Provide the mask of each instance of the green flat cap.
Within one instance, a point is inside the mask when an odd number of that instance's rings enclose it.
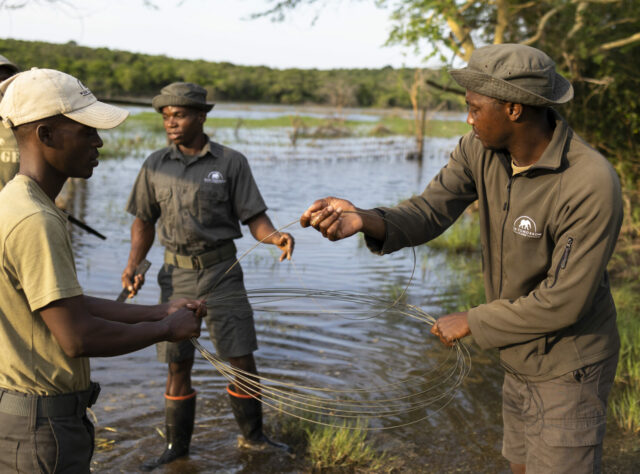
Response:
[[[152,99],[152,105],[157,112],[161,112],[162,108],[166,106],[177,106],[193,108],[208,112],[213,108],[214,104],[206,101],[207,91],[202,87],[194,83],[182,82],[175,82],[162,88],[160,94],[156,96]]]
[[[573,98],[573,87],[566,79],[556,72],[554,61],[543,52],[535,48],[519,44],[496,44],[479,48],[473,51],[467,67],[459,69],[450,70],[450,74],[459,85],[471,91],[490,97],[510,102],[536,106],[546,106],[562,104],[567,102]]]

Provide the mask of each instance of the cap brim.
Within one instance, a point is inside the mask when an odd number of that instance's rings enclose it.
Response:
[[[79,110],[68,113],[64,113],[63,115],[75,121],[90,127],[98,129],[110,129],[115,127],[122,123],[128,116],[129,112],[119,107],[114,106],[101,102],[97,101]]]

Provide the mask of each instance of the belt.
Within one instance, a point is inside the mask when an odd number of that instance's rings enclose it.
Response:
[[[26,394],[0,389],[0,412],[13,415],[22,416],[28,416],[32,413],[32,409],[35,407],[37,411],[36,417],[66,417],[75,415],[84,416],[87,407],[92,406],[96,401],[100,392],[100,384],[91,382],[88,390],[53,396],[39,396],[30,394]]]
[[[206,268],[236,256],[236,248],[233,240],[228,240],[223,243],[214,249],[201,254],[192,256],[176,254],[165,249],[164,262],[180,268],[189,269],[201,269]]]

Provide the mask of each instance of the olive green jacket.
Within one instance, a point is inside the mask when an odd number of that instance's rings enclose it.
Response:
[[[533,380],[546,380],[607,358],[619,350],[615,305],[611,296],[606,266],[614,249],[622,221],[622,202],[618,177],[607,160],[578,137],[558,114],[553,111],[556,124],[551,142],[539,160],[525,172],[512,176],[510,159],[505,152],[486,150],[472,132],[461,138],[449,161],[420,196],[415,196],[393,208],[379,208],[387,221],[387,234],[384,243],[367,239],[370,250],[383,254],[411,245],[418,245],[437,237],[458,218],[465,208],[477,199],[479,204],[483,270],[487,303],[470,309],[467,315],[471,332],[481,348],[499,348],[502,362],[506,369]]]

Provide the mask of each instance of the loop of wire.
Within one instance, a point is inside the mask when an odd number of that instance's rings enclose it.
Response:
[[[464,342],[458,341],[435,366],[398,381],[370,386],[343,389],[299,384],[256,375],[234,367],[206,349],[195,337],[190,340],[196,348],[230,384],[259,400],[262,404],[287,415],[319,425],[351,429],[370,430],[384,430],[417,423],[440,411],[451,401],[470,370],[471,362],[469,351]],[[375,295],[332,290],[297,288],[269,288],[248,290],[243,294],[229,293],[218,295],[209,302],[219,310],[226,305],[233,306],[234,299],[248,296],[254,309],[260,311],[279,312],[275,303],[305,299],[310,300],[319,306],[319,311],[310,311],[308,303],[303,303],[299,310],[293,310],[287,306],[287,313],[298,311],[309,318],[324,313],[335,314],[343,318],[360,320],[380,317],[386,314],[398,315],[431,325],[435,324],[435,319],[420,308],[402,301],[413,278],[416,265],[416,255],[412,245],[413,267],[408,283],[400,294],[392,301]],[[321,301],[354,303],[359,307],[368,309],[330,310],[325,308]],[[272,234],[252,246],[237,259],[227,272],[265,240],[270,238]],[[297,219],[275,231],[280,232],[298,222]],[[383,308],[372,314],[370,307]],[[374,420],[384,420],[384,423],[369,423]]]

